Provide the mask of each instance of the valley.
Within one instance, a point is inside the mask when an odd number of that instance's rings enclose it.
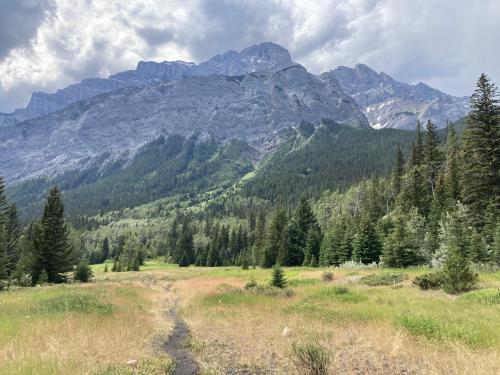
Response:
[[[69,374],[103,375],[286,374],[309,375],[346,374],[489,374],[500,373],[500,110],[496,86],[486,74],[480,74],[471,97],[451,96],[423,83],[407,84],[361,64],[314,74],[292,60],[290,52],[276,43],[267,42],[227,52],[198,63],[179,61],[139,61],[136,69],[115,73],[106,78],[87,78],[52,93],[33,92],[28,106],[0,116],[0,374]]]
[[[425,374],[432,373],[447,374],[458,373],[491,374],[499,372],[500,331],[498,295],[493,293],[500,285],[500,274],[480,274],[481,291],[451,298],[442,291],[420,291],[411,281],[425,269],[404,270],[407,279],[392,285],[367,286],[361,277],[371,274],[383,274],[390,271],[374,268],[285,268],[285,276],[293,295],[268,295],[243,288],[251,279],[264,286],[271,278],[271,271],[260,269],[243,270],[232,267],[206,268],[182,268],[157,261],[147,261],[140,272],[105,273],[103,264],[94,266],[95,282],[87,285],[49,286],[0,294],[0,374],[31,374],[34,369],[48,375],[71,372],[77,374],[173,374],[174,364],[164,346],[173,327],[172,315],[167,312],[173,307],[189,327],[189,339],[182,344],[194,358],[200,374],[267,374],[271,373],[304,374],[293,350],[294,345],[316,345],[328,353],[330,373]],[[326,271],[334,272],[332,281],[323,281],[322,275]]]

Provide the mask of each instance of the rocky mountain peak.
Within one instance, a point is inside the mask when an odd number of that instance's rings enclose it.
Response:
[[[342,66],[321,76],[325,77],[331,75],[336,79],[343,90],[353,98],[374,128],[396,128],[413,129],[418,119],[423,123],[430,119],[439,127],[445,127],[448,121],[455,121],[465,116],[468,111],[468,98],[456,97],[446,94],[423,83],[413,85],[400,82],[383,72],[378,73],[366,65],[358,64],[353,68]]]

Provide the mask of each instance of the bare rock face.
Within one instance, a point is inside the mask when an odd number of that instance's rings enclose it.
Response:
[[[294,65],[287,50],[276,44],[268,42],[246,48],[240,52],[229,51],[224,54],[215,56],[209,60],[198,65],[192,62],[176,61],[152,62],[140,61],[135,70],[130,70],[112,75],[108,78],[90,78],[62,89],[54,93],[34,92],[26,108],[18,109],[11,116],[12,120],[18,122],[26,119],[39,117],[63,108],[72,103],[121,88],[133,86],[141,86],[166,81],[183,79],[192,76],[216,74],[233,76],[244,75],[252,72],[277,70]],[[0,115],[0,126],[3,121]]]
[[[263,154],[277,145],[282,130],[305,122],[317,122],[325,118],[358,127],[369,127],[368,122],[353,100],[345,94],[334,79],[323,80],[309,73],[301,65],[293,64],[284,68],[274,67],[266,71],[237,76],[209,75],[195,75],[180,79],[123,88],[71,104],[58,111],[10,126],[0,128],[0,170],[10,182],[41,175],[48,175],[81,167],[106,152],[110,158],[131,154],[146,142],[163,135],[179,134],[185,136],[195,134],[212,136],[221,141],[237,138],[244,140]],[[234,59],[229,66],[234,68]]]
[[[399,82],[384,73],[377,73],[366,65],[358,64],[354,68],[340,67],[332,71],[322,74],[321,78],[327,80],[334,77],[345,92],[351,95],[367,118],[371,126],[378,129],[385,128],[414,129],[418,119],[422,123],[432,120],[438,127],[445,127],[448,120],[455,121],[465,116],[469,109],[469,97],[455,97],[441,92],[422,83],[411,85]]]

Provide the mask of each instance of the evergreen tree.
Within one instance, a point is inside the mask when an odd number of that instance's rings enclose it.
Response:
[[[497,226],[496,232],[492,246],[492,254],[493,262],[498,266],[500,266],[500,221]]]
[[[8,277],[8,267],[9,263],[8,259],[7,250],[5,244],[5,233],[4,226],[1,222],[0,225],[0,291],[3,287],[5,283],[6,284]]]
[[[281,289],[286,288],[287,284],[287,281],[284,275],[284,273],[282,269],[279,264],[273,265],[273,269],[272,278],[270,282],[270,285]]]
[[[284,241],[285,251],[285,258],[282,263],[287,266],[291,266],[302,265],[304,258],[304,248],[300,247],[300,242],[299,238],[301,235],[300,231],[299,226],[295,218],[292,218],[288,224],[285,229],[285,237]]]
[[[18,245],[21,230],[19,225],[16,206],[17,205],[13,204],[9,206],[6,214],[5,227],[5,245],[8,261],[7,272],[9,276],[12,275],[16,268],[20,257],[20,249]]]
[[[7,210],[7,201],[5,191],[5,182],[3,176],[0,175],[0,223],[5,223],[5,214]]]
[[[439,141],[436,128],[434,124],[429,120],[426,125],[426,140],[423,153],[424,159],[424,167],[427,181],[431,195],[431,197],[435,195],[438,179],[440,173],[442,162],[442,155],[439,149]]]
[[[490,259],[490,255],[488,249],[481,236],[477,231],[478,230],[473,230],[472,234],[470,238],[470,258],[472,262],[477,263],[489,263]]]
[[[466,127],[463,134],[462,149],[462,195],[464,202],[469,208],[473,225],[478,228],[482,227],[484,220],[484,213],[491,197],[493,197],[496,210],[500,209],[500,109],[497,98],[496,87],[483,73],[478,80],[475,92],[471,98],[471,111],[466,121]]]
[[[393,200],[400,194],[402,185],[402,177],[404,173],[404,159],[403,154],[399,145],[398,145],[395,164],[392,175],[392,192]]]
[[[110,258],[110,252],[109,241],[108,237],[105,237],[102,243],[101,252],[101,262],[103,262]]]
[[[398,214],[394,221],[394,227],[384,241],[383,256],[384,265],[391,267],[406,267],[421,264],[423,261],[418,245],[408,229],[408,224],[411,223],[410,218],[402,216],[402,214]]]
[[[374,225],[372,221],[366,220],[362,222],[356,238],[353,253],[353,258],[354,260],[365,264],[369,264],[375,262],[379,262],[382,247],[377,233]]]
[[[455,206],[456,202],[460,200],[460,192],[459,169],[459,148],[454,125],[449,122],[447,129],[446,156],[446,173],[445,177],[446,209],[449,209]]]
[[[264,211],[261,210],[257,219],[255,232],[254,237],[254,242],[252,248],[252,263],[254,266],[262,263],[262,257],[263,247],[265,235],[266,220]]]
[[[64,208],[60,192],[56,186],[49,191],[43,213],[41,224],[41,249],[40,247],[41,254],[42,268],[47,274],[47,281],[50,283],[59,283],[67,281],[67,277],[65,273],[71,271],[73,267],[74,261],[72,254],[72,248],[69,242],[68,236],[69,234],[67,226],[64,221]]]
[[[185,267],[193,264],[195,260],[194,251],[193,239],[193,235],[187,223],[184,223],[182,227],[180,237],[178,241],[176,246],[176,250],[178,255],[177,261],[181,267]]]
[[[305,250],[304,255],[304,266],[317,267],[319,264],[320,250],[322,238],[321,233],[318,228],[315,227],[310,229],[307,237]]]
[[[402,178],[401,192],[397,200],[398,206],[407,211],[411,210],[413,208],[417,208],[419,212],[425,214],[426,204],[426,190],[425,171],[423,163],[424,159],[424,151],[420,124],[418,121],[417,123],[415,135],[415,140],[412,149],[406,172]]]
[[[269,268],[286,257],[284,253],[284,239],[285,241],[284,231],[286,224],[286,215],[284,210],[277,208],[267,230],[263,250],[263,254],[261,266],[264,267]]]
[[[470,238],[468,232],[468,215],[466,211],[463,207],[459,207],[456,211],[449,214],[446,221],[444,241],[443,245],[445,252],[445,258],[443,271],[445,278],[444,289],[449,293],[455,294],[472,289],[477,281],[477,275],[473,270],[469,258],[469,254]]]

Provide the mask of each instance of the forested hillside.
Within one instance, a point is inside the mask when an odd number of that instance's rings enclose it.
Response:
[[[66,210],[76,227],[60,230],[58,235],[64,243],[68,259],[77,254],[94,264],[112,259],[114,271],[138,269],[145,259],[159,257],[181,265],[231,265],[271,267],[276,264],[291,266],[335,266],[350,262],[398,267],[425,265],[435,267],[442,273],[428,277],[454,293],[473,288],[478,267],[497,267],[500,260],[500,245],[499,108],[496,98],[496,87],[483,75],[479,80],[471,104],[472,109],[460,134],[451,123],[444,134],[440,134],[433,123],[416,124],[416,131],[356,129],[325,120],[318,124],[303,123],[283,134],[283,142],[257,164],[258,154],[244,142],[236,140],[221,144],[212,139],[206,140],[176,136],[157,139],[140,149],[132,162],[65,174],[52,181],[33,181],[16,186],[11,196],[22,208],[24,217],[36,216],[48,186],[56,182],[64,193],[51,189],[43,214],[62,218],[62,198],[66,203]],[[44,250],[43,239],[50,231],[49,222],[37,221],[27,227],[21,236],[15,205],[4,214],[6,236],[8,259],[14,259],[3,273],[8,278],[30,275],[32,282],[41,276],[39,259],[50,259],[51,254],[35,255]],[[63,263],[57,272],[47,270],[50,280],[59,280],[57,275],[69,266]],[[59,207],[54,213],[49,207],[54,196]]]
[[[354,184],[368,177],[374,176],[386,176],[392,168],[394,156],[399,146],[404,155],[408,155],[414,138],[414,133],[402,130],[388,129],[379,131],[372,129],[354,129],[328,120],[324,120],[318,125],[303,123],[297,129],[282,146],[265,161],[257,171],[255,177],[248,181],[242,188],[242,194],[249,197],[254,196],[284,205],[297,202],[301,197],[316,198],[324,190],[339,190],[344,191]]]

